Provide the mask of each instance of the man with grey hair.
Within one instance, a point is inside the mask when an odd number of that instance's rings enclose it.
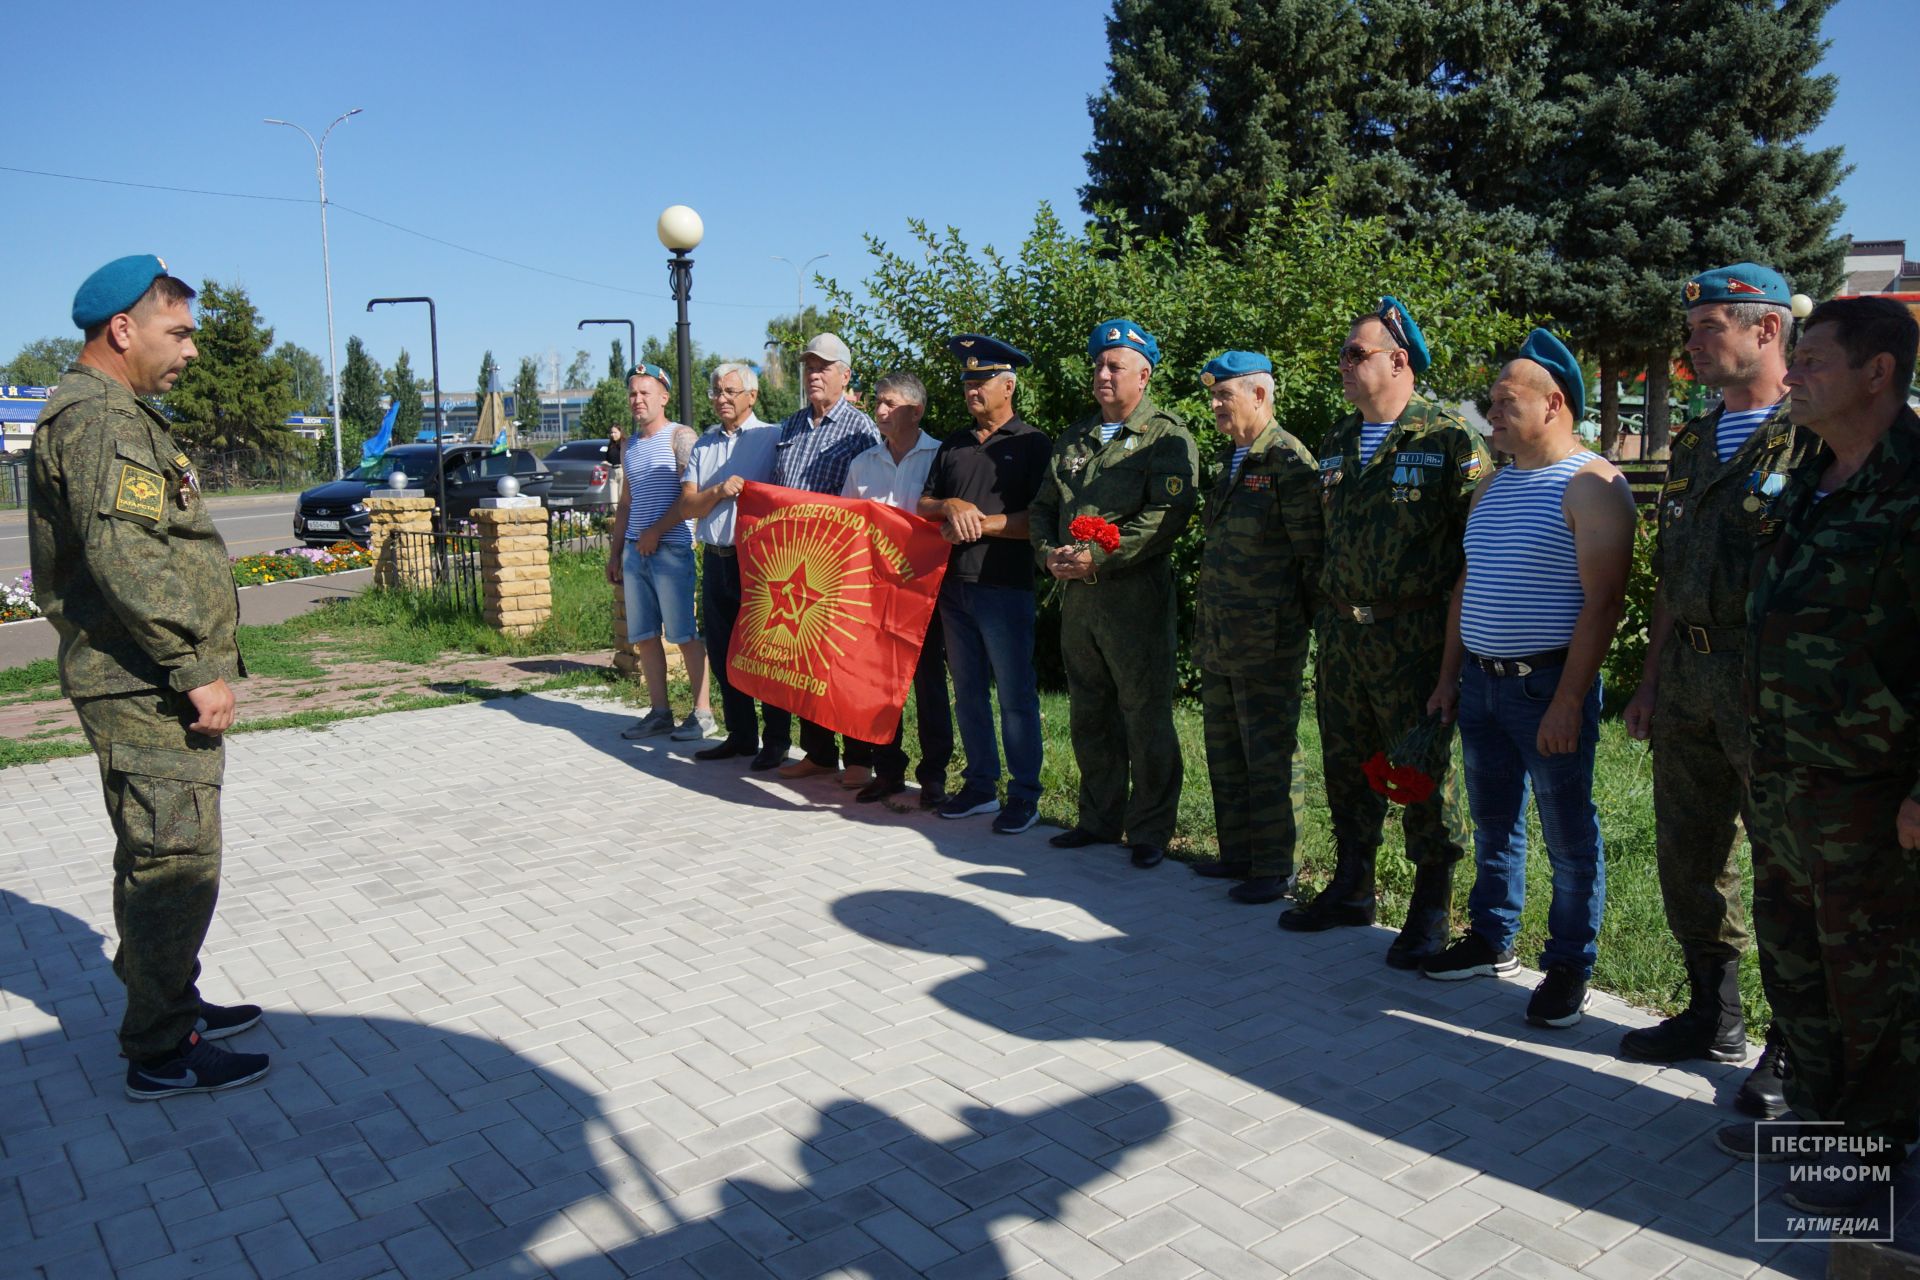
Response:
[[[820,333],[807,342],[801,357],[804,405],[781,424],[776,446],[772,482],[787,488],[840,495],[853,460],[881,442],[873,420],[848,400],[846,394],[851,375],[851,352],[835,334]],[[838,772],[842,755],[834,732],[801,718],[799,736],[805,758],[781,767],[780,777],[798,779]],[[871,779],[871,746],[848,738],[844,784],[858,789]]]
[[[696,520],[695,537],[702,545],[702,618],[713,681],[719,688],[727,735],[722,743],[693,753],[698,760],[720,760],[750,755],[752,770],[769,770],[785,762],[792,741],[791,714],[782,708],[763,703],[764,735],[757,731],[753,699],[727,681],[725,671],[730,640],[743,600],[735,545],[735,499],[747,483],[771,481],[778,429],[757,419],[758,377],[750,364],[727,363],[714,368],[709,392],[718,420],[694,445],[682,489],[682,509]]]
[[[959,334],[947,344],[961,366],[963,393],[973,423],[947,437],[930,469],[919,506],[921,516],[942,521],[944,537],[954,546],[940,595],[939,612],[953,678],[955,712],[966,757],[963,790],[939,808],[942,818],[958,819],[993,812],[996,833],[1017,835],[1036,821],[1043,748],[1034,662],[1035,562],[1029,544],[1029,509],[1050,464],[1051,440],[1019,417],[1014,406],[1017,370],[1030,364],[1030,357],[1013,346],[982,334]],[[999,799],[1000,751],[1003,744],[1009,778],[1004,805]],[[990,690],[998,688],[1000,741],[996,742]]]
[[[910,513],[916,512],[929,468],[941,443],[921,429],[927,398],[924,385],[911,373],[894,373],[881,378],[874,386],[874,411],[883,444],[853,458],[841,496],[878,501]],[[930,619],[913,680],[921,758],[916,773],[921,789],[921,808],[931,808],[944,800],[946,772],[953,752],[952,726],[947,696],[944,644],[937,614]],[[904,719],[889,743],[873,743],[874,775],[857,791],[856,800],[871,803],[904,791],[907,759],[901,746]]]

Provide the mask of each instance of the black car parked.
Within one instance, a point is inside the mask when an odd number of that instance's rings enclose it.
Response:
[[[307,545],[326,546],[345,539],[364,545],[369,541],[370,516],[365,503],[371,489],[387,487],[389,475],[398,468],[406,473],[408,488],[430,497],[438,493],[434,444],[393,446],[381,459],[348,472],[345,478],[317,486],[300,494],[293,520],[293,535]],[[524,449],[493,455],[486,445],[449,445],[445,450],[449,518],[458,520],[470,514],[479,499],[496,496],[499,477],[511,473],[520,481],[522,494],[544,499],[553,478],[537,457]]]

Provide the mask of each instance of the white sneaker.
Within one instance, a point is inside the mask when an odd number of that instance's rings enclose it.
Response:
[[[671,740],[678,741],[703,740],[714,736],[717,728],[716,719],[710,711],[701,711],[695,710],[671,733]]]

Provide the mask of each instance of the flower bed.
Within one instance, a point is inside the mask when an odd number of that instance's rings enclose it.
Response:
[[[25,620],[40,616],[40,611],[32,600],[31,570],[21,575],[14,583],[0,588],[0,623]]]
[[[368,551],[349,541],[342,541],[324,549],[302,547],[285,549],[279,552],[235,558],[231,564],[236,586],[250,586],[289,579],[324,575],[371,567],[372,559]]]

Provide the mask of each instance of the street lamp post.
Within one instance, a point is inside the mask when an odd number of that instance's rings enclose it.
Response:
[[[673,205],[663,211],[656,225],[660,242],[674,254],[668,263],[670,283],[677,307],[676,337],[680,408],[680,421],[685,425],[694,426],[691,380],[691,350],[688,311],[693,260],[686,255],[702,241],[704,230],[703,222],[694,210],[684,205]]]
[[[796,270],[796,323],[799,323],[804,310],[804,290],[805,268],[829,256],[829,253],[822,253],[806,260],[804,264],[796,265],[789,259],[781,255],[771,255],[771,259],[784,262]]]
[[[445,489],[445,471],[444,464],[445,434],[442,406],[437,343],[437,311],[433,298],[425,296],[375,298],[369,301],[366,308],[370,313],[377,305],[424,303],[429,309],[431,363],[434,403],[434,429],[436,448],[436,507],[438,530],[444,536],[447,532],[447,512],[448,502]]]
[[[344,474],[340,412],[339,388],[333,318],[324,162],[324,146],[333,128],[362,111],[355,108],[342,114],[331,123],[318,141],[303,127],[288,121],[269,118],[264,123],[294,128],[305,136],[315,151],[319,197],[329,353],[328,357],[336,467],[336,480]]]
[[[629,347],[627,357],[628,368],[637,363],[637,335],[634,322],[630,319],[585,319],[578,322],[577,331],[591,325],[614,325],[625,324],[629,331]]]

